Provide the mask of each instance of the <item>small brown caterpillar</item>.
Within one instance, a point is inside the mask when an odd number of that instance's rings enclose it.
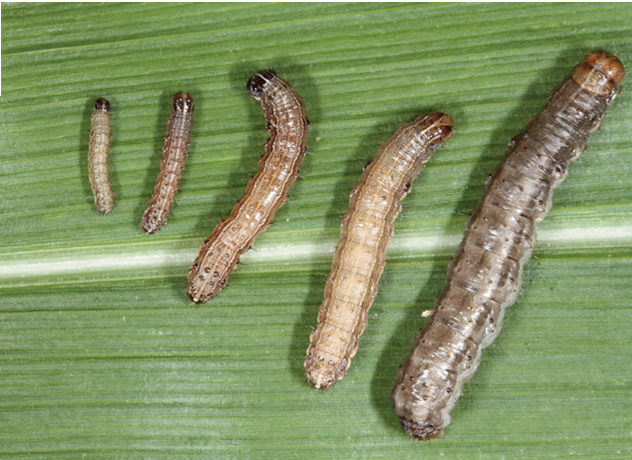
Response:
[[[439,146],[452,135],[453,119],[439,111],[426,116],[419,116],[413,124],[407,123],[400,127],[395,134],[381,144],[376,155],[365,167],[360,181],[351,193],[349,209],[341,221],[341,239],[334,252],[333,267],[326,283],[325,297],[320,307],[317,326],[312,331],[304,365],[309,383],[316,388],[327,389],[343,378],[358,347],[359,339],[367,324],[369,310],[377,293],[377,285],[385,266],[387,246],[393,236],[394,222],[401,210],[401,202],[410,191],[412,183]]]
[[[159,230],[165,225],[176,195],[185,165],[185,160],[188,154],[188,147],[192,124],[192,114],[194,110],[193,99],[189,94],[180,92],[174,95],[172,101],[172,108],[167,130],[159,174],[149,206],[144,213],[140,226],[147,234],[152,234]]]
[[[254,75],[248,82],[248,92],[251,98],[260,100],[267,123],[269,137],[265,145],[265,154],[260,158],[258,172],[249,180],[245,196],[237,202],[230,215],[219,223],[211,235],[202,243],[199,254],[190,268],[187,285],[187,296],[194,303],[203,304],[220,291],[225,285],[228,277],[235,268],[239,260],[239,256],[249,250],[257,236],[265,231],[271,224],[276,211],[284,204],[288,196],[288,190],[298,176],[300,164],[305,156],[308,122],[303,101],[288,82],[278,76],[271,70],[264,70]]]
[[[97,210],[100,214],[107,214],[113,209],[114,201],[114,197],[111,185],[109,180],[108,163],[108,155],[110,146],[111,134],[110,112],[111,108],[109,102],[104,98],[100,98],[95,101],[91,118],[91,129],[88,160],[89,176]]]
[[[435,301],[433,319],[416,335],[411,353],[400,368],[391,396],[394,410],[399,417],[402,428],[409,434],[423,440],[440,437],[451,420],[450,413],[461,394],[464,384],[470,380],[479,365],[481,350],[491,344],[500,331],[505,308],[514,304],[522,284],[522,267],[529,259],[536,240],[536,223],[543,219],[550,209],[553,191],[567,175],[568,167],[584,149],[588,136],[599,127],[608,107],[619,91],[618,87],[625,75],[623,66],[615,56],[597,52],[588,55],[573,71],[571,76],[554,89],[541,113],[531,122],[527,130],[509,143],[505,158],[489,177],[483,197],[467,221],[464,239],[449,265],[445,291]]]

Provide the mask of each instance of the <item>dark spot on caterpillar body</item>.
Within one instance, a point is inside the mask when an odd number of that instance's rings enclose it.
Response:
[[[527,131],[510,141],[505,158],[487,180],[484,195],[467,221],[464,239],[449,265],[445,291],[436,300],[432,320],[416,335],[411,353],[400,368],[391,394],[392,404],[402,427],[408,434],[424,440],[440,437],[451,420],[450,413],[461,394],[464,385],[471,379],[479,364],[481,350],[491,344],[500,331],[505,308],[514,303],[522,285],[522,268],[529,259],[536,240],[536,223],[543,219],[551,207],[553,191],[566,177],[569,164],[575,160],[583,150],[590,133],[597,130],[608,107],[619,91],[618,87],[625,74],[623,66],[615,56],[597,52],[590,54],[573,70],[572,75],[554,89],[541,113],[531,121]]]
[[[110,147],[111,133],[111,127],[110,116],[111,108],[109,102],[104,98],[100,98],[95,101],[91,118],[91,126],[88,167],[89,169],[89,177],[96,205],[97,211],[102,214],[107,214],[113,209],[114,201],[114,196],[109,179],[108,156]]]
[[[381,144],[376,155],[364,168],[360,181],[350,194],[349,210],[341,221],[341,239],[334,252],[333,267],[326,283],[325,297],[320,307],[317,326],[312,331],[304,365],[309,383],[316,388],[328,389],[345,375],[353,357],[357,351],[360,337],[367,324],[369,310],[377,293],[377,285],[385,266],[387,246],[393,235],[393,222],[401,210],[401,201],[409,192],[412,183],[439,146],[452,135],[453,120],[450,116],[437,112],[418,117],[413,124],[407,123],[400,127],[395,134]]]
[[[192,97],[186,93],[178,93],[173,96],[171,113],[167,128],[167,132],[161,165],[154,192],[150,200],[150,204],[144,213],[140,227],[147,233],[152,234],[159,230],[165,225],[176,195],[185,165],[185,160],[188,154],[192,124],[192,115],[194,108]]]
[[[258,172],[249,180],[245,196],[238,201],[230,215],[219,223],[211,235],[202,243],[199,254],[190,268],[187,283],[187,296],[194,303],[203,304],[225,287],[227,280],[239,261],[239,256],[249,250],[257,236],[262,233],[269,227],[276,212],[287,201],[287,192],[298,176],[300,165],[306,154],[306,145],[308,122],[302,98],[293,89],[289,82],[279,77],[271,70],[264,70],[254,75],[249,81],[247,86],[250,97],[260,101],[266,119],[269,137],[265,144],[265,152],[259,161]],[[207,273],[217,273],[217,276],[208,276]]]

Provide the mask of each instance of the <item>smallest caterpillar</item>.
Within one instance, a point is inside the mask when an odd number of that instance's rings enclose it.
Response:
[[[100,98],[95,101],[91,118],[91,128],[88,161],[89,177],[97,210],[101,214],[107,214],[113,209],[114,201],[114,196],[109,179],[108,162],[108,155],[110,146],[111,134],[110,112],[111,108],[109,102],[104,98]]]
[[[192,114],[194,110],[193,99],[189,94],[181,92],[173,95],[171,115],[168,124],[160,170],[150,204],[143,216],[140,226],[146,233],[152,234],[159,230],[165,225],[177,192],[184,168],[187,155],[192,123]]]

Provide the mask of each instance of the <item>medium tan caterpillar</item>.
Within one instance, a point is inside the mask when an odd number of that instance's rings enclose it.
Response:
[[[223,289],[230,274],[235,268],[239,260],[239,256],[249,250],[257,236],[264,232],[271,224],[276,211],[284,204],[288,196],[288,190],[298,176],[300,165],[306,154],[306,141],[309,122],[307,118],[303,101],[287,81],[279,77],[271,70],[264,70],[255,74],[248,82],[248,92],[250,97],[260,101],[267,123],[269,137],[265,145],[265,154],[260,158],[258,172],[249,180],[245,196],[238,201],[229,216],[220,222],[209,237],[202,243],[199,254],[190,268],[187,285],[187,296],[194,303],[203,304]]]
[[[343,378],[358,347],[359,339],[367,324],[369,310],[377,293],[377,285],[386,263],[386,249],[393,235],[393,224],[401,209],[401,201],[409,194],[412,183],[439,146],[452,135],[453,119],[439,111],[426,116],[419,116],[413,124],[407,123],[400,127],[392,137],[382,143],[375,156],[365,167],[360,181],[351,193],[349,209],[341,221],[341,239],[334,252],[333,267],[326,283],[325,297],[320,307],[317,326],[312,331],[304,365],[309,383],[316,388],[327,389]]]
[[[110,113],[111,109],[109,102],[104,98],[100,98],[95,101],[91,118],[91,128],[88,160],[89,176],[97,210],[100,214],[107,214],[113,209],[114,201],[114,197],[111,185],[109,180],[108,161],[108,155],[110,147],[111,133]]]
[[[568,167],[584,149],[589,134],[598,129],[608,107],[619,91],[618,87],[625,75],[623,66],[615,56],[597,52],[588,55],[561,84],[554,89],[541,113],[530,123],[528,129],[509,143],[505,158],[488,178],[483,197],[467,221],[464,239],[449,265],[445,289],[435,301],[433,319],[416,335],[411,353],[400,368],[391,394],[392,404],[402,427],[407,433],[423,440],[440,437],[451,420],[450,413],[461,394],[464,384],[470,380],[479,365],[481,350],[491,344],[500,331],[505,308],[514,304],[522,284],[522,267],[529,259],[536,240],[536,223],[543,219],[551,207],[553,191],[567,175]]]
[[[152,234],[159,230],[165,225],[176,195],[185,165],[185,160],[188,154],[188,147],[192,124],[192,114],[194,110],[193,99],[189,94],[180,92],[174,95],[172,101],[172,108],[167,130],[159,174],[149,206],[144,213],[140,227],[147,233]]]

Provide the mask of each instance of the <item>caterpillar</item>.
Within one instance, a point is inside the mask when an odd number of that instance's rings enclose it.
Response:
[[[171,113],[167,128],[167,132],[160,169],[154,191],[149,206],[144,213],[140,226],[146,233],[151,234],[155,233],[165,225],[176,195],[185,165],[185,160],[188,154],[192,123],[192,115],[194,110],[193,99],[189,94],[180,92],[173,96]]]
[[[289,82],[279,77],[271,70],[263,70],[251,77],[247,85],[249,96],[253,99],[260,101],[266,119],[269,137],[265,145],[265,154],[260,158],[258,172],[249,180],[245,196],[238,201],[230,215],[219,223],[209,237],[203,241],[199,253],[189,271],[187,283],[187,295],[189,300],[197,304],[203,304],[218,293],[226,284],[227,280],[239,261],[239,256],[251,248],[257,236],[264,232],[271,224],[276,211],[286,202],[289,188],[297,178],[300,165],[306,154],[306,142],[309,123],[302,98],[293,89]]]
[[[531,121],[526,131],[509,142],[505,157],[488,178],[483,196],[467,221],[464,239],[449,265],[445,289],[435,301],[433,318],[415,337],[411,353],[400,368],[391,395],[392,405],[402,427],[408,434],[423,440],[440,437],[451,420],[450,412],[457,402],[464,386],[472,377],[480,362],[481,350],[491,344],[500,332],[505,308],[514,304],[522,284],[522,270],[536,243],[536,223],[543,219],[551,207],[553,191],[566,177],[569,165],[577,159],[591,133],[598,129],[609,105],[618,93],[625,74],[624,68],[616,56],[596,51],[588,55],[561,84],[554,89],[541,113]]]
[[[365,167],[360,181],[350,194],[349,210],[341,221],[341,239],[334,252],[333,267],[326,283],[325,296],[320,308],[317,325],[312,331],[304,365],[309,383],[316,388],[327,389],[344,377],[358,348],[359,339],[367,324],[369,310],[377,293],[377,285],[386,263],[386,250],[395,230],[393,224],[402,207],[401,202],[410,192],[412,183],[439,146],[452,135],[453,119],[439,111],[429,115],[418,117],[414,123],[405,123],[387,140],[382,143],[375,156]]]
[[[108,155],[110,147],[111,133],[111,126],[110,117],[111,107],[108,101],[104,98],[100,98],[95,101],[91,118],[91,128],[88,161],[89,177],[95,201],[97,211],[102,214],[107,214],[113,209],[114,203],[114,197],[111,185],[109,180],[108,161]]]

